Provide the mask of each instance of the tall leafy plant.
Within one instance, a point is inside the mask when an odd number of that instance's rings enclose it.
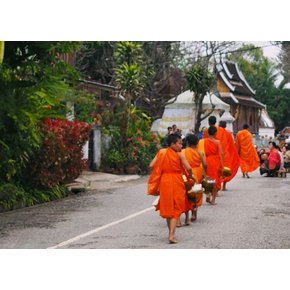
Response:
[[[79,44],[68,42],[5,42],[5,53],[2,64],[0,66],[0,170],[0,183],[11,182],[21,182],[24,168],[28,164],[30,155],[40,147],[41,133],[39,127],[40,122],[43,118],[48,117],[55,116],[54,107],[61,105],[60,101],[64,94],[71,90],[71,85],[77,77],[77,71],[60,59],[60,54],[70,52],[76,49]]]
[[[118,42],[117,45],[114,56],[116,63],[115,73],[116,79],[116,83],[120,92],[125,99],[123,103],[124,109],[123,114],[120,125],[123,146],[126,147],[127,138],[127,134],[129,119],[129,111],[131,106],[132,100],[136,100],[144,87],[145,80],[145,76],[143,68],[142,46],[140,44],[132,42]]]
[[[198,132],[202,119],[206,118],[206,116],[201,117],[202,113],[202,103],[205,96],[210,90],[214,84],[215,78],[213,74],[209,70],[206,66],[199,64],[195,64],[188,70],[187,70],[185,75],[189,89],[193,92],[193,96],[195,105],[195,132]]]

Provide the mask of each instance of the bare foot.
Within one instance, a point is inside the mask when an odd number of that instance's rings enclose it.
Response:
[[[214,202],[210,202],[211,205],[216,205],[218,203]]]
[[[190,219],[191,221],[195,221],[197,217],[197,213],[196,210],[195,211],[194,210]]]
[[[174,239],[169,239],[169,244],[175,244],[179,242],[177,240],[173,238]]]

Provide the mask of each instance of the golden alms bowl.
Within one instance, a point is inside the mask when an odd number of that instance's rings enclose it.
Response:
[[[223,170],[223,175],[224,177],[228,177],[231,176],[231,169],[228,167],[224,167]]]
[[[211,192],[213,189],[215,185],[215,180],[209,177],[205,177],[202,182],[202,186],[206,192]]]

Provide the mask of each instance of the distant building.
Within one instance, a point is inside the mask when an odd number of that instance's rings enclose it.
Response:
[[[275,128],[274,123],[270,117],[268,113],[265,109],[262,109],[261,114],[261,116],[259,124],[259,136],[262,137],[270,137],[274,138],[275,136]]]
[[[194,93],[189,90],[187,90],[176,97],[168,101],[168,104],[166,105],[161,119],[157,119],[157,121],[153,125],[151,130],[159,133],[165,135],[169,126],[176,124],[178,128],[182,130],[183,134],[187,134],[193,130],[195,126],[195,119],[196,111],[194,99]],[[231,106],[222,101],[215,94],[211,93],[204,96],[202,107],[202,116],[211,111],[211,116],[216,116],[218,122],[220,120],[220,116],[223,116],[223,113],[228,112]],[[208,117],[201,121],[200,129],[204,126],[208,127]],[[228,118],[226,118],[227,123],[232,121]],[[216,106],[212,112],[212,105]]]
[[[235,120],[233,123],[233,132],[235,133],[243,128],[243,124],[247,123],[251,132],[259,135],[259,127],[262,110],[265,109],[265,105],[255,99],[255,91],[250,87],[241,71],[239,69],[237,63],[232,62],[228,61],[223,61],[216,66],[217,72],[217,89],[221,100],[230,105],[230,112],[232,116],[234,116]]]

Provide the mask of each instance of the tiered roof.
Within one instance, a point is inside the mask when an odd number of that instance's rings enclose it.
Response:
[[[218,75],[222,81],[229,90],[229,92],[220,92],[220,97],[224,100],[229,104],[239,104],[251,107],[265,108],[265,105],[258,101],[254,98],[255,92],[250,86],[246,80],[243,74],[239,69],[237,63],[232,62],[228,61],[223,61],[217,65],[217,71]]]

